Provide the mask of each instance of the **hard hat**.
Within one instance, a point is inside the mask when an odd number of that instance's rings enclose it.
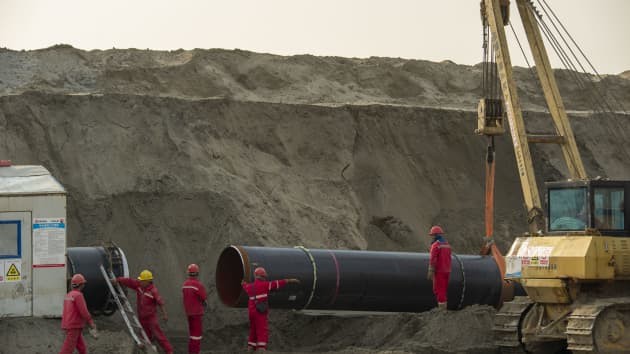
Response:
[[[258,267],[254,270],[254,274],[256,277],[260,277],[267,278],[267,274],[266,270],[262,267]]]
[[[153,276],[151,272],[148,270],[143,270],[137,279],[143,281],[148,281],[153,280]]]
[[[444,233],[443,229],[439,226],[435,225],[436,226],[432,226],[429,233],[430,236],[433,236],[437,234],[444,234]]]
[[[199,266],[196,264],[191,264],[187,266],[187,271],[189,274],[194,273],[199,273]]]
[[[86,280],[82,274],[76,273],[78,274],[73,275],[71,281],[72,288],[73,287],[77,287],[81,285],[86,283]]]

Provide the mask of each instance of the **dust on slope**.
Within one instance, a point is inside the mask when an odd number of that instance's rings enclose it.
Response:
[[[246,315],[244,310],[227,308],[220,304],[214,290],[214,266],[222,248],[229,244],[292,246],[300,244],[308,247],[424,251],[425,245],[420,237],[431,223],[447,221],[451,242],[458,253],[476,252],[482,232],[483,140],[471,134],[475,112],[375,105],[330,107],[233,101],[223,99],[199,100],[127,95],[97,95],[75,96],[39,93],[0,97],[0,155],[21,164],[44,164],[68,190],[69,244],[88,245],[111,239],[128,252],[132,273],[148,267],[155,271],[156,283],[165,297],[172,320],[165,326],[174,337],[181,337],[185,324],[180,301],[179,286],[184,279],[183,269],[191,260],[201,263],[203,280],[210,290],[210,314],[206,336],[220,345],[214,351],[240,349],[246,332]],[[289,312],[274,312],[274,338],[280,349],[323,351],[336,350],[406,350],[395,335],[407,318],[412,328],[421,327],[410,339],[423,343],[431,331],[425,316],[391,316],[392,340],[375,334],[388,331],[380,319],[300,319]],[[574,124],[588,170],[609,171],[609,177],[624,177],[630,173],[627,156],[629,133],[616,127],[628,123],[628,116],[605,117],[595,126],[588,117],[576,117]],[[518,178],[508,137],[500,137],[497,176],[497,241],[505,250],[514,235],[525,229]],[[558,151],[535,150],[538,172],[558,176],[565,174]],[[338,341],[334,348],[327,346],[325,327],[340,327],[349,341]],[[470,316],[472,337],[486,336],[489,325],[476,319]],[[453,317],[433,325],[452,326],[469,323],[465,313]],[[318,325],[322,332],[308,345],[302,345]],[[449,342],[454,347],[467,347],[468,337]],[[529,114],[528,123],[540,124],[541,115]],[[422,345],[409,342],[410,349]],[[300,320],[304,326],[289,325]],[[613,144],[619,153],[609,152]]]

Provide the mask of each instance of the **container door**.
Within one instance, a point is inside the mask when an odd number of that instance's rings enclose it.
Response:
[[[32,299],[31,254],[31,212],[0,212],[0,317],[6,316],[17,317],[32,315]]]

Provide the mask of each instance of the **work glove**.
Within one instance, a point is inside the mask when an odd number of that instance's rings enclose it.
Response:
[[[99,336],[96,327],[94,327],[89,329],[89,333],[94,339],[98,339]]]

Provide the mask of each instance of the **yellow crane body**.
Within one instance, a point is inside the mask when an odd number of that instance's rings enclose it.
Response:
[[[490,31],[504,108],[496,110],[497,100],[482,99],[478,108],[479,115],[477,133],[491,137],[503,131],[503,113],[507,118],[528,218],[528,232],[516,238],[505,258],[505,276],[507,280],[520,282],[528,295],[503,304],[497,315],[494,325],[495,342],[503,352],[552,352],[568,349],[574,352],[620,353],[630,351],[630,196],[630,181],[588,178],[549,61],[538,24],[537,13],[531,0],[515,0],[518,10],[536,66],[536,70],[549,110],[550,124],[555,133],[551,135],[536,135],[527,133],[515,82],[504,27],[509,24],[509,0],[481,0],[482,21]],[[568,171],[567,181],[545,182],[544,195],[538,190],[529,143],[553,143],[559,145]]]

